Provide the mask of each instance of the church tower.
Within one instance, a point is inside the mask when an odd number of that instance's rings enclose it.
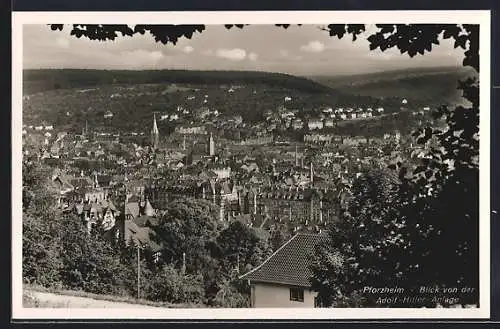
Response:
[[[153,149],[158,149],[159,139],[159,130],[158,130],[156,118],[155,113],[154,112],[154,116],[153,127],[151,133],[151,144]]]
[[[215,145],[212,133],[210,133],[209,144],[209,154],[210,156],[214,156],[215,154]]]

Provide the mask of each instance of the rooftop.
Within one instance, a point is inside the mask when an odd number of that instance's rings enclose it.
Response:
[[[305,287],[310,287],[310,283],[309,279],[312,274],[309,268],[311,264],[311,255],[314,251],[315,246],[327,240],[326,234],[312,234],[298,233],[289,240],[260,265],[256,268],[240,277],[240,279],[244,279],[256,282],[264,282]]]

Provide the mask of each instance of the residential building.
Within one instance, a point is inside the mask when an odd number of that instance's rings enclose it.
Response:
[[[295,130],[302,129],[303,127],[303,121],[300,119],[294,119],[291,124],[293,129]]]
[[[312,275],[310,268],[311,262],[311,255],[314,251],[315,247],[328,240],[326,234],[310,234],[298,233],[289,240],[259,266],[239,278],[242,280],[246,280],[249,284],[251,288],[251,307],[256,308],[264,308],[268,307],[277,308],[311,308],[318,307],[317,297],[317,293],[311,289],[310,279]]]
[[[240,144],[243,145],[263,145],[272,143],[274,139],[272,135],[267,135],[267,134],[262,136],[256,137],[251,137],[241,141]]]
[[[311,134],[305,134],[304,137],[304,142],[307,143],[323,143],[330,144],[334,138],[336,136],[329,134],[323,134],[313,133]]]
[[[186,135],[195,134],[207,134],[207,132],[205,126],[198,126],[191,125],[187,126],[178,126],[175,128],[175,132],[179,134],[188,134]]]
[[[324,123],[324,127],[331,128],[329,127],[333,127],[335,126],[335,122],[333,118],[336,116],[333,114],[332,113],[333,117],[325,119]]]
[[[322,129],[323,127],[323,121],[319,119],[310,119],[308,122],[308,126],[309,130]]]

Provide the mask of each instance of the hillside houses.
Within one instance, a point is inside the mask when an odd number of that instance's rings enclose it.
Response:
[[[323,121],[319,119],[310,119],[307,124],[309,130],[323,129]]]
[[[193,135],[196,134],[206,135],[208,133],[204,125],[180,125],[175,128],[175,132],[179,134]]]
[[[331,118],[328,118],[324,120],[324,127],[326,128],[330,128],[335,126],[335,121],[334,119],[335,117]]]
[[[305,134],[304,137],[304,142],[307,143],[322,143],[329,144],[333,142],[341,143],[342,141],[342,137],[331,134],[324,134],[314,133],[312,134]]]
[[[254,137],[247,138],[241,141],[240,144],[241,145],[264,145],[273,143],[274,137],[271,135],[267,135],[266,133],[266,135]]]
[[[356,120],[369,119],[374,117],[374,115],[381,115],[384,113],[384,109],[380,107],[374,110],[371,108],[356,108],[358,109],[350,108],[340,108],[334,109],[330,108],[324,109],[315,117],[309,118],[305,125],[302,119],[282,112],[282,115],[285,128],[290,128],[294,130],[299,130],[304,128],[304,124],[309,131],[326,129],[335,127],[337,121],[350,120]]]

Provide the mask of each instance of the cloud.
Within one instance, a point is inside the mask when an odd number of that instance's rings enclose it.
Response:
[[[165,57],[161,51],[150,51],[140,49],[142,50],[127,51],[123,51],[117,58],[113,64],[118,66],[121,65],[125,67],[137,68],[146,67],[151,67],[151,65],[155,65]],[[111,52],[109,55],[114,57]]]
[[[69,43],[68,39],[61,37],[60,37],[56,39],[57,44],[60,48],[64,48],[65,49],[69,48]]]
[[[150,53],[148,54],[151,59],[155,61],[159,60],[159,59],[163,58],[163,53],[160,51],[150,51],[152,52],[148,52]]]
[[[190,53],[194,51],[194,48],[193,47],[188,45],[189,46],[185,46],[183,49],[183,52],[188,53]]]
[[[252,52],[251,51],[248,55],[248,59],[252,61],[256,61],[258,57],[258,55],[256,53]]]
[[[303,51],[308,52],[313,52],[317,53],[321,52],[325,50],[325,45],[319,41],[311,41],[307,45],[303,45],[299,48]]]
[[[279,51],[281,57],[283,57],[289,60],[294,61],[302,60],[303,58],[303,56],[297,55],[293,55],[288,52],[290,51],[284,50],[283,49]]]
[[[375,60],[385,61],[392,60],[399,60],[402,58],[401,54],[396,51],[395,49],[391,49],[384,51],[377,49],[378,50],[373,50],[369,52],[364,56],[366,59]]]
[[[377,51],[370,51],[368,41],[364,38],[359,38],[356,42],[352,42],[352,38],[332,38],[317,29],[316,25],[291,26],[289,30],[279,29],[272,25],[251,25],[242,30],[228,30],[222,25],[215,25],[203,32],[199,37],[188,40],[183,39],[176,45],[156,43],[149,34],[137,35],[132,38],[119,37],[113,42],[103,42],[91,41],[85,38],[76,38],[69,36],[69,30],[60,33],[52,31],[44,24],[35,25],[25,24],[23,28],[23,64],[27,68],[53,67],[60,68],[133,69],[169,68],[210,70],[215,68],[224,70],[239,69],[274,71],[300,75],[329,74],[347,74],[366,73],[384,70],[418,66],[461,65],[464,50],[453,48],[453,39],[440,40],[440,45],[433,48],[431,53],[413,58],[393,52],[389,49],[382,54]],[[326,56],[328,52],[336,51],[336,56]],[[262,42],[262,35],[266,36],[266,42]],[[186,55],[189,50],[193,46],[193,51]],[[322,50],[322,52],[307,52]],[[225,58],[218,57],[217,53]],[[251,55],[253,51],[257,56]]]
[[[240,61],[245,59],[247,55],[246,51],[243,49],[237,48],[233,48],[235,49],[218,49],[216,52],[216,56],[234,61]]]

